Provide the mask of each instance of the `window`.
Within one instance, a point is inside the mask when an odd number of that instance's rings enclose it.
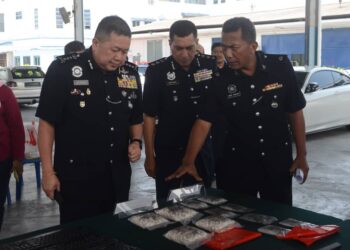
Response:
[[[20,56],[15,56],[14,59],[15,63],[14,61],[15,66],[20,66],[21,64],[21,60]]]
[[[162,40],[149,40],[151,41],[147,41],[147,61],[154,61],[163,57],[162,54]]]
[[[18,20],[22,19],[22,11],[18,11],[17,13],[16,11],[16,20]]]
[[[133,19],[132,24],[133,27],[140,26],[140,21],[138,20],[134,20]]]
[[[4,14],[0,14],[0,32],[4,32],[5,31],[4,22]]]
[[[38,8],[34,9],[34,28],[37,29],[39,28],[39,20],[38,13],[38,9],[36,9]]]
[[[221,3],[225,3],[226,1],[225,0],[221,0]]]
[[[206,4],[206,0],[185,0],[185,3],[198,4]]]
[[[57,9],[56,7],[56,28],[61,29],[63,28],[63,20],[58,7]]]
[[[161,0],[159,1],[168,2],[180,2],[180,0]]]
[[[213,0],[213,4],[218,4],[218,0]]]
[[[328,88],[333,86],[333,79],[332,72],[328,70],[322,70],[324,71],[319,71],[314,73],[310,78],[309,83],[317,83],[320,89]]]
[[[334,80],[334,86],[340,86],[350,84],[350,78],[340,73],[336,72],[332,72],[332,73]]]
[[[35,56],[33,57],[34,61],[34,65],[39,66],[40,66],[40,56]]]
[[[30,65],[31,64],[31,60],[30,56],[23,56],[23,65]]]
[[[84,28],[87,29],[91,29],[91,14],[90,10],[84,10]]]

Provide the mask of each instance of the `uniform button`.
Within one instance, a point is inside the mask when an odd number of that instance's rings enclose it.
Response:
[[[261,138],[260,141],[260,143],[263,143],[264,141],[265,140]]]
[[[189,74],[186,76],[190,78],[191,76],[191,74]]]
[[[260,112],[256,112],[255,114],[256,116],[260,116]]]
[[[274,95],[274,99],[277,99],[277,95]]]
[[[233,102],[232,105],[235,106],[236,106],[236,102]]]
[[[232,151],[235,151],[235,147],[232,147]]]
[[[113,147],[115,145],[112,143],[111,142],[110,147]]]
[[[109,110],[108,115],[112,115],[112,111],[110,111]]]
[[[114,127],[110,127],[110,130],[113,131],[114,131]]]
[[[69,162],[71,164],[75,161],[72,159],[70,159]]]
[[[176,92],[176,90],[173,90],[174,95]]]
[[[110,96],[108,94],[107,98],[110,99]]]
[[[193,104],[197,104],[197,101],[193,101]]]
[[[208,87],[209,86],[205,85],[205,89],[208,89]]]
[[[200,116],[197,114],[194,116],[197,118]]]
[[[110,160],[110,164],[113,164],[113,160]]]
[[[256,88],[254,87],[256,86],[252,84],[250,87],[252,89]]]
[[[106,80],[104,80],[104,83],[107,84],[109,82]]]
[[[262,128],[261,124],[260,126],[259,124],[258,129],[261,130]]]
[[[255,102],[258,100],[255,98],[253,98],[252,101]]]
[[[265,153],[263,152],[261,152],[261,156],[265,156]]]
[[[288,146],[288,142],[285,142],[285,145]]]
[[[212,135],[210,135],[209,138],[212,139]]]
[[[191,86],[190,91],[194,91],[194,88],[192,87]]]

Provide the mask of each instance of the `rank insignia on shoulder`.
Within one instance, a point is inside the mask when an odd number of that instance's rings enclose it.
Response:
[[[166,57],[159,59],[150,63],[149,64],[149,65],[154,66],[161,63],[166,61]]]
[[[281,84],[277,82],[275,83],[268,84],[261,90],[264,92],[273,90],[278,89],[283,87],[283,84]]]
[[[55,58],[60,61],[62,63],[64,63],[71,60],[75,60],[79,58],[80,56],[81,55],[77,53],[74,53],[66,55],[58,56]]]
[[[130,68],[134,70],[137,70],[137,65],[127,61],[124,63],[125,66]]]
[[[73,66],[72,69],[72,75],[77,78],[80,78],[83,74],[83,72],[82,67],[78,66]]]

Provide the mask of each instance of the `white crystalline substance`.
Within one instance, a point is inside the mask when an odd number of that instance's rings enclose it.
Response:
[[[217,205],[222,204],[228,201],[225,198],[213,196],[204,196],[202,197],[196,198],[199,200],[207,203],[213,205]]]
[[[253,213],[249,213],[251,214],[246,214],[240,217],[240,219],[241,219],[252,222],[257,223],[263,224],[266,225],[271,224],[279,220],[275,217],[261,214]]]
[[[245,207],[245,206],[240,205],[231,203],[228,203],[220,206],[221,208],[229,210],[235,212],[239,213],[243,213],[252,212],[253,210],[253,209]]]
[[[151,230],[156,228],[164,226],[168,224],[169,224],[169,220],[166,219],[159,215],[154,213],[155,212],[149,212],[151,213],[147,213],[135,215],[129,218],[129,221],[138,226],[142,228]]]
[[[173,241],[186,246],[192,249],[197,247],[201,245],[207,240],[210,238],[210,234],[207,233],[202,230],[199,229],[191,226],[182,226],[177,228],[176,228],[169,231],[164,235],[166,238]]]
[[[204,209],[209,207],[210,206],[206,203],[196,200],[187,200],[181,203],[181,204],[185,206],[189,207],[193,209]]]
[[[204,212],[205,212],[212,215],[218,215],[229,218],[234,218],[238,216],[239,215],[231,211],[228,211],[224,209],[217,207],[213,207],[215,208],[212,208],[204,210]]]
[[[222,232],[235,227],[241,227],[239,223],[231,219],[220,216],[214,215],[212,215],[194,222],[195,225],[201,228],[211,232]]]
[[[179,222],[185,221],[189,221],[197,215],[199,214],[198,212],[192,209],[179,205],[173,205],[168,207],[167,207],[154,211],[158,214],[168,219]]]

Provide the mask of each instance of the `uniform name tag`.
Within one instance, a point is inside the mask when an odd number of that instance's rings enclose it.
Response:
[[[137,84],[136,77],[134,76],[122,75],[121,79],[119,76],[117,79],[117,83],[120,88],[135,89],[137,89]]]
[[[202,70],[200,70],[193,74],[194,75],[194,79],[196,83],[199,82],[207,80],[212,79],[212,72],[213,74],[212,70],[204,69]]]
[[[277,82],[275,83],[267,84],[262,90],[263,92],[270,91],[276,89],[282,88],[283,86],[284,85]]]
[[[89,86],[89,80],[73,80],[73,85],[76,86]]]

